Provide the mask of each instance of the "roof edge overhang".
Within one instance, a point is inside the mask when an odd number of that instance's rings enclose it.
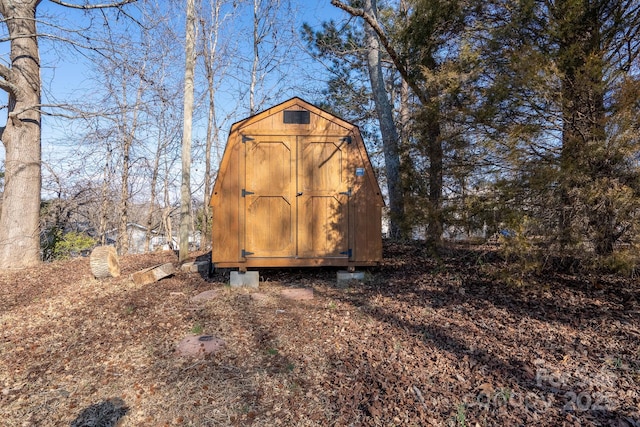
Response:
[[[341,126],[348,129],[357,128],[355,124],[349,122],[325,110],[310,103],[299,97],[293,97],[274,106],[259,112],[253,115],[232,124],[230,130],[230,134],[237,131],[242,128],[247,127],[261,120],[266,117],[273,115],[296,106],[306,109],[318,115],[327,120],[332,121]]]

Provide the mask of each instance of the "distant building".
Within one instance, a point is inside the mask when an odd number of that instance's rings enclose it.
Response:
[[[160,250],[177,250],[179,247],[179,235],[172,236],[171,241],[164,233],[160,233],[156,230],[151,230],[151,238],[147,252],[146,248],[146,235],[147,229],[145,226],[135,223],[128,223],[127,229],[129,240],[129,245],[128,254],[138,254]],[[190,250],[199,250],[201,245],[201,233],[198,229],[196,232],[189,235],[189,244]],[[107,244],[115,244],[117,241],[118,230],[114,229],[106,232],[106,236]]]
[[[136,223],[127,223],[127,228],[129,243],[128,254],[138,254],[147,252],[146,243],[146,235],[147,229],[146,227]],[[149,243],[149,251],[162,250],[166,244],[166,249],[170,249],[164,234],[161,234],[154,230],[151,230],[151,239]],[[113,244],[117,241],[118,232],[117,228],[106,232],[106,239],[108,243]]]

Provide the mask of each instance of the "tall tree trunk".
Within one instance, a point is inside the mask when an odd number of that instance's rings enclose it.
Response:
[[[376,33],[370,26],[365,24],[365,30],[368,68],[375,105],[376,113],[378,117],[383,144],[389,203],[390,218],[391,222],[390,233],[391,237],[396,239],[401,237],[404,220],[404,206],[403,193],[400,172],[399,139],[394,121],[392,108],[385,85],[382,72],[380,42]],[[376,19],[377,15],[377,7],[376,0],[364,0],[364,13]]]
[[[38,1],[0,1],[0,12],[4,18],[4,23],[7,27],[11,44],[10,56],[11,68],[0,64],[0,88],[8,92],[9,103],[7,124],[0,135],[5,148],[5,183],[2,208],[0,216],[0,268],[22,268],[34,265],[40,262],[40,230],[39,226],[41,179],[41,115],[40,111],[41,83],[39,71],[40,63],[37,38],[35,9]]]
[[[218,37],[218,30],[220,23],[220,14],[221,2],[216,2],[212,5],[211,22],[208,26],[203,18],[201,21],[204,44],[204,61],[207,84],[207,89],[209,104],[208,109],[205,152],[205,166],[204,187],[205,197],[203,211],[203,237],[202,244],[203,248],[208,249],[211,244],[211,213],[210,200],[212,188],[212,166],[211,157],[214,140],[217,144],[219,134],[216,121],[215,102],[216,87],[215,82],[214,62],[216,58]]]
[[[214,90],[211,86],[211,82],[209,82],[209,105],[206,142],[205,153],[205,178],[204,187],[205,197],[203,209],[203,228],[202,232],[204,233],[203,240],[203,246],[205,249],[209,247],[211,243],[211,220],[211,208],[209,203],[212,189],[212,178],[211,163],[212,147],[214,138],[217,140],[217,129],[215,129],[215,135],[214,137],[215,116],[215,103]]]
[[[259,46],[260,42],[259,35],[259,24],[260,20],[259,13],[260,0],[253,0],[253,55],[250,86],[250,115],[256,114],[255,91],[257,83],[257,78],[259,59]]]
[[[165,231],[165,240],[167,244],[171,250],[176,250],[174,243],[173,234],[173,225],[171,215],[174,209],[169,205],[164,208],[162,213],[163,221],[163,227]]]
[[[429,212],[430,216],[428,237],[434,244],[440,242],[443,226],[442,203],[443,173],[443,162],[444,152],[440,132],[440,113],[436,90],[422,89],[417,78],[411,76],[406,65],[377,21],[375,0],[364,0],[363,9],[354,8],[338,0],[331,0],[331,4],[344,10],[354,16],[361,16],[366,22],[366,38],[369,49],[368,61],[377,113],[383,115],[380,121],[388,179],[393,176],[398,181],[388,182],[392,225],[392,230],[399,232],[401,223],[406,221],[404,214],[404,195],[393,190],[402,190],[399,172],[400,161],[398,153],[397,134],[394,139],[389,135],[391,130],[395,135],[391,110],[382,79],[379,52],[381,43],[403,79],[411,89],[422,105],[424,119],[421,124],[426,126],[425,133],[426,153],[430,161],[429,174]],[[432,53],[425,66],[434,71],[436,66]],[[393,224],[394,213],[400,218]],[[379,106],[384,105],[388,106],[379,110]],[[399,198],[392,199],[394,195]],[[373,35],[377,35],[374,41]],[[378,55],[374,55],[377,49]]]
[[[427,233],[426,237],[428,242],[436,248],[440,245],[442,239],[444,219],[442,209],[443,173],[443,167],[444,151],[441,137],[440,120],[440,110],[437,98],[436,93],[432,93],[428,104],[423,106],[423,112],[421,115],[421,124],[424,128],[422,137],[426,146],[426,153],[429,160],[428,178],[429,184],[429,219]]]
[[[169,191],[170,185],[170,175],[171,163],[167,156],[165,159],[164,188],[163,194],[164,198],[164,207],[162,213],[162,221],[164,230],[166,237],[166,242],[170,247],[170,249],[174,250],[178,249],[174,246],[173,239],[173,225],[171,216],[174,208],[171,205],[171,200]]]
[[[132,141],[131,137],[125,135],[125,139],[123,147],[123,154],[121,182],[120,200],[118,209],[119,215],[118,231],[117,235],[116,244],[117,251],[119,255],[123,255],[127,253],[129,248],[129,237],[127,227],[128,223],[129,201],[129,178],[130,156],[130,150]]]
[[[120,219],[118,229],[118,233],[116,246],[119,254],[123,255],[127,253],[129,249],[128,218],[130,201],[129,182],[129,178],[131,163],[131,151],[137,129],[138,123],[139,111],[141,107],[144,81],[141,77],[138,82],[138,86],[130,126],[127,126],[128,116],[128,109],[126,91],[126,80],[123,79],[122,84],[124,106],[124,110],[122,116],[122,133],[123,141],[122,154],[123,158],[122,162],[121,191],[119,210]]]
[[[162,129],[158,133],[158,139],[156,153],[154,159],[152,174],[150,185],[150,190],[149,205],[147,213],[145,237],[145,251],[149,253],[152,249],[151,241],[152,239],[153,215],[156,209],[157,185],[159,173],[160,160],[162,155],[163,155],[166,144],[163,137],[164,133]]]
[[[195,4],[194,0],[187,0],[187,21],[186,25],[185,66],[184,101],[184,114],[182,146],[182,150],[181,154],[182,160],[181,201],[180,239],[179,258],[181,262],[188,258],[189,246],[189,231],[191,223],[191,202],[190,179],[191,156],[192,123],[194,91],[195,45]]]
[[[602,201],[600,210],[586,202],[586,193],[597,191],[598,178],[613,178],[612,163],[601,148],[606,142],[603,74],[604,64],[602,57],[598,7],[590,2],[580,3],[563,0],[556,3],[555,18],[562,24],[558,54],[558,67],[562,77],[562,110],[563,120],[561,157],[560,162],[562,177],[560,185],[559,242],[562,249],[569,247],[581,237],[588,237],[587,226],[592,225],[595,230],[593,237],[596,254],[605,255],[613,252],[615,228],[615,211],[607,199]],[[586,218],[578,218],[578,210],[583,205]]]
[[[112,176],[111,170],[112,150],[111,144],[107,140],[107,153],[103,178],[103,181],[101,189],[101,199],[99,221],[99,230],[100,242],[103,247],[106,243],[106,237],[108,222],[108,213],[109,191],[109,183],[111,182]]]

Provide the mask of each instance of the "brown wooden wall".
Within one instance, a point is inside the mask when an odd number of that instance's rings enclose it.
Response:
[[[381,215],[383,200],[358,128],[298,98],[294,98],[233,125],[229,137],[211,199],[213,216],[212,229],[212,262],[219,267],[263,267],[332,265],[339,266],[375,265],[382,260]]]

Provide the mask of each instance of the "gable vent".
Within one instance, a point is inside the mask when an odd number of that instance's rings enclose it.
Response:
[[[310,112],[306,110],[287,110],[289,111],[284,111],[284,115],[283,122],[286,124],[310,124]]]

